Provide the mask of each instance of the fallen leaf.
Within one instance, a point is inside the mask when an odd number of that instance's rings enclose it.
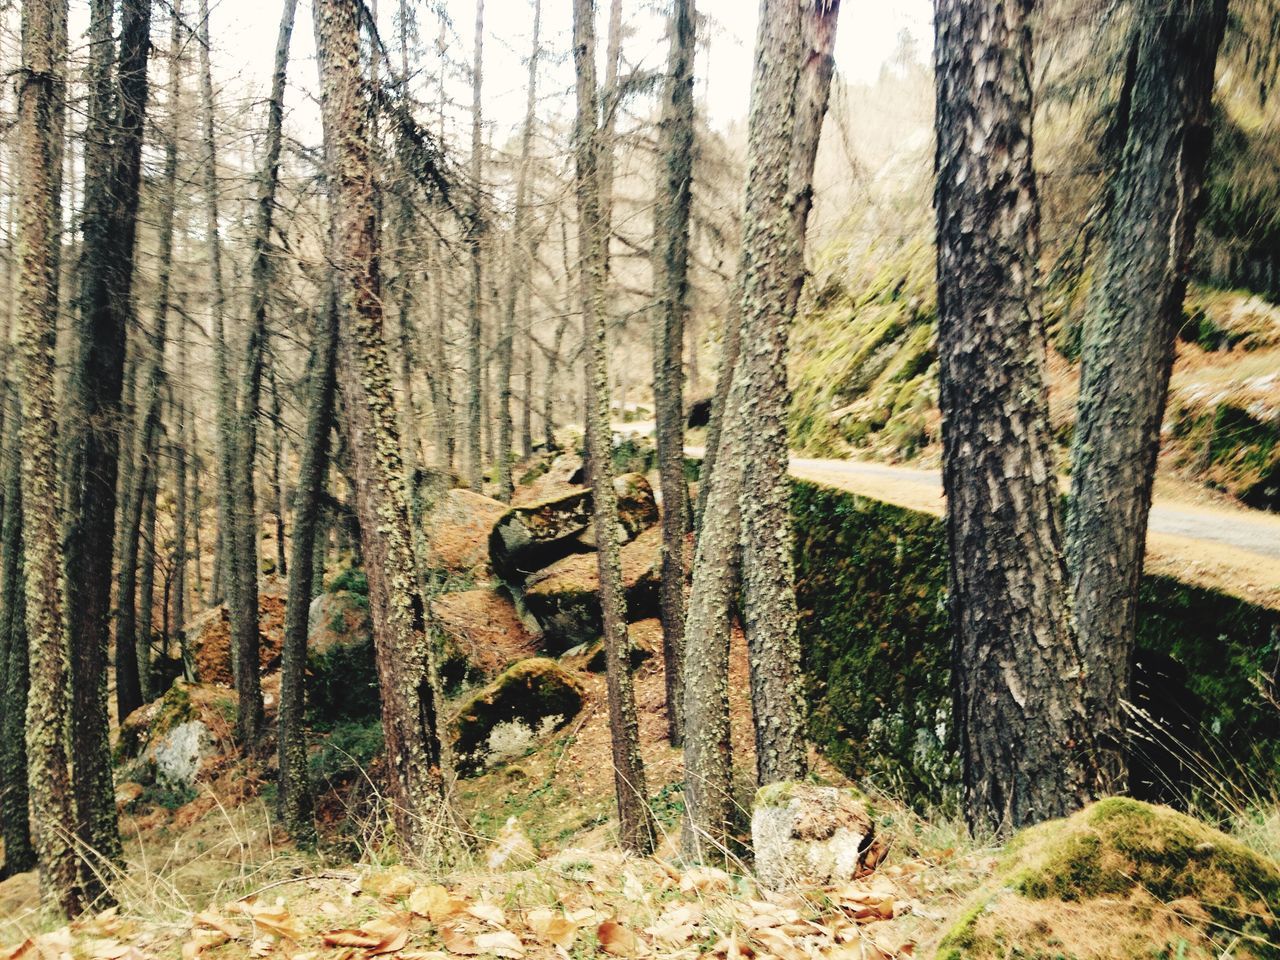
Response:
[[[606,952],[616,956],[633,957],[639,953],[641,944],[636,934],[615,920],[606,920],[597,927],[597,938],[601,948]]]
[[[501,907],[490,901],[479,901],[467,908],[465,912],[476,918],[489,923],[496,927],[504,927],[506,922],[505,914]]]
[[[459,927],[455,925],[446,925],[440,927],[439,931],[442,943],[450,953],[468,956],[482,954],[474,939]]]
[[[560,912],[545,908],[537,908],[526,915],[526,923],[533,934],[542,940],[567,950],[576,939],[578,925],[571,921]]]
[[[449,916],[453,911],[453,902],[444,886],[437,885],[416,888],[410,893],[407,899],[407,906],[413,913],[436,922]]]
[[[345,948],[359,948],[366,949],[375,947],[381,942],[381,938],[358,929],[344,928],[330,931],[322,935],[322,940],[326,946]]]
[[[732,879],[728,873],[723,870],[712,867],[697,867],[686,872],[680,882],[680,889],[685,892],[697,891],[702,893],[729,892],[732,887]]]
[[[520,960],[524,955],[523,944],[517,935],[507,930],[481,933],[475,937],[475,945],[484,952],[491,953],[509,960]]]
[[[205,910],[194,915],[192,919],[194,927],[203,927],[220,932],[230,939],[235,939],[240,937],[242,933],[233,923],[213,910]]]
[[[361,886],[364,891],[378,897],[391,900],[408,896],[414,888],[413,880],[406,869],[400,866],[394,866],[389,869],[372,873],[363,879]]]

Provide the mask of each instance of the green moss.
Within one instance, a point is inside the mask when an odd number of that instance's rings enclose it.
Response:
[[[348,568],[332,579],[326,588],[330,592],[338,592],[345,591],[368,597],[369,588],[367,576],[363,570],[355,568]]]
[[[938,957],[1049,957],[1082,955],[1131,958],[1178,955],[1159,950],[1192,950],[1185,956],[1210,956],[1202,948],[1214,944],[1247,952],[1230,954],[1269,960],[1280,957],[1276,909],[1280,901],[1280,865],[1252,851],[1233,838],[1183,814],[1123,797],[1102,800],[1069,818],[1042,824],[1020,833],[1006,849],[994,875],[954,923],[940,944]],[[1095,916],[1107,923],[1112,939],[1107,948],[1090,941],[1089,932],[1068,930],[1063,918]]]
[[[308,772],[311,783],[323,789],[350,781],[367,769],[383,750],[384,734],[380,719],[373,718],[360,721],[346,721],[335,724],[328,732],[319,737],[317,747],[311,751],[308,760]]]

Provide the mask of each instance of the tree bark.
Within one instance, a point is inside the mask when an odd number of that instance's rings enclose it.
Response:
[[[1081,684],[1083,665],[1068,623],[1065,568],[1059,546],[1057,487],[1051,449],[1043,369],[1045,342],[1037,289],[1038,199],[1032,163],[1029,4],[999,0],[935,0],[935,60],[937,151],[936,194],[940,388],[944,446],[943,468],[950,564],[949,591],[954,637],[952,669],[957,724],[964,770],[966,814],[972,826],[1007,830],[1074,811],[1091,797],[1092,776]]]
[[[512,468],[513,450],[513,419],[511,405],[511,379],[513,374],[515,321],[517,297],[529,279],[533,255],[527,225],[530,163],[537,91],[538,62],[540,53],[541,0],[534,0],[531,49],[528,67],[526,111],[522,131],[512,229],[512,267],[507,282],[498,349],[498,423],[497,459],[498,499],[509,503],[513,492]]]
[[[470,296],[468,308],[468,360],[467,428],[468,434],[466,476],[468,485],[479,493],[483,488],[482,457],[482,283],[482,243],[484,224],[481,211],[482,157],[482,100],[484,13],[484,0],[476,0],[474,55],[472,74],[471,203],[467,233],[467,241],[470,259]]]
[[[75,363],[67,385],[69,445],[65,543],[66,603],[72,647],[72,746],[78,841],[109,860],[120,856],[107,730],[106,658],[108,649],[113,541],[116,513],[126,336],[132,310],[132,286],[143,137],[148,95],[147,62],[150,45],[151,0],[123,0],[115,77],[110,76],[111,26],[110,3],[95,3],[91,12],[91,111],[85,156],[86,178],[80,306]],[[88,898],[101,890],[96,871],[81,869],[81,881]]]
[[[22,555],[22,488],[20,444],[21,410],[15,389],[7,388],[5,401],[9,408],[4,441],[4,515],[0,532],[0,665],[3,669],[4,683],[0,690],[3,703],[0,709],[0,838],[4,843],[5,858],[0,877],[7,877],[36,867],[36,855],[30,828],[26,729],[29,677],[29,668],[25,613],[26,609]]]
[[[284,0],[276,44],[263,159],[259,173],[251,261],[249,323],[244,365],[244,391],[238,404],[239,418],[232,478],[233,485],[235,586],[238,590],[230,609],[237,661],[238,733],[243,743],[252,744],[262,734],[263,706],[259,668],[258,538],[260,526],[254,480],[257,455],[257,432],[265,360],[272,229],[282,141],[283,103],[290,42],[298,0]]]
[[[696,17],[693,0],[675,0],[671,22],[671,41],[659,134],[660,178],[655,198],[653,267],[656,308],[652,323],[655,427],[662,507],[662,540],[660,598],[668,728],[668,739],[674,747],[681,743],[683,723],[682,686],[685,568],[684,557],[687,511],[687,489],[684,473],[683,356],[684,324],[688,309],[688,264],[694,128],[693,71]]]
[[[384,341],[365,81],[360,64],[358,8],[354,0],[320,0],[314,6],[334,232],[335,273],[340,287],[340,331],[339,372],[345,419],[356,472],[356,505],[370,592],[370,602],[382,701],[382,714],[397,835],[409,856],[423,855],[438,843],[445,798],[439,709],[440,693],[424,599],[418,590],[391,373]]]
[[[29,677],[25,729],[33,835],[43,898],[73,917],[84,905],[75,851],[66,827],[75,822],[66,743],[69,669],[62,583],[63,563],[58,491],[55,374],[61,220],[60,200],[66,79],[67,8],[63,0],[29,0],[22,6],[22,67],[18,82],[18,136],[22,147],[20,161],[19,269],[18,302],[23,305],[18,326],[23,406],[20,447],[22,486],[22,550]]]
[[[573,0],[573,46],[576,81],[577,116],[574,137],[580,254],[580,286],[584,342],[587,346],[586,366],[588,455],[593,496],[601,606],[606,655],[609,714],[620,839],[624,849],[643,855],[653,850],[655,830],[647,800],[643,763],[640,754],[621,572],[616,491],[613,485],[610,440],[609,375],[603,288],[606,237],[602,236],[599,169],[600,137],[598,129],[595,70],[594,0]]]
[[[1135,11],[1134,50],[1116,123],[1123,136],[1118,165],[1110,179],[1104,255],[1089,297],[1084,332],[1078,411],[1072,451],[1072,496],[1065,541],[1076,630],[1087,676],[1087,711],[1093,725],[1102,792],[1123,793],[1127,788],[1125,712],[1151,496],[1177,332],[1183,320],[1183,304],[1210,143],[1214,70],[1226,18],[1227,0],[1144,0]]]
[[[320,502],[327,472],[329,439],[333,424],[338,317],[335,291],[331,288],[322,323],[318,323],[312,353],[308,392],[308,410],[293,505],[292,572],[288,582],[282,655],[279,719],[279,755],[280,777],[279,812],[287,831],[298,843],[314,842],[315,832],[307,770],[307,748],[304,721],[308,618],[314,569]]]

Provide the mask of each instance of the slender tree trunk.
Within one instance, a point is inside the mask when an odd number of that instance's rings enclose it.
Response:
[[[282,655],[279,719],[280,815],[289,834],[299,843],[313,842],[315,834],[307,772],[306,732],[303,724],[308,624],[321,498],[327,469],[329,438],[333,423],[338,322],[337,303],[331,287],[329,301],[318,320],[308,379],[308,410],[293,505],[292,572],[288,582]]]
[[[694,128],[693,75],[695,16],[693,0],[675,0],[671,22],[671,38],[659,139],[662,173],[655,197],[653,266],[656,309],[652,323],[656,440],[662,502],[662,548],[660,598],[669,741],[674,745],[681,744],[683,723],[682,678],[685,573],[684,564],[687,489],[684,475],[683,328],[687,313],[689,238]]]
[[[594,0],[573,0],[573,44],[576,75],[577,111],[574,140],[580,252],[580,285],[587,372],[588,457],[590,465],[601,604],[605,641],[610,725],[620,839],[624,849],[644,855],[652,850],[655,838],[638,741],[638,726],[630,666],[630,641],[627,633],[621,573],[617,507],[609,448],[609,380],[603,290],[604,256],[600,206],[599,151],[595,70]]]
[[[138,672],[145,701],[149,701],[156,695],[151,683],[152,667],[152,646],[154,637],[155,577],[157,555],[155,547],[156,521],[156,504],[159,482],[159,459],[158,450],[152,468],[148,473],[148,482],[143,495],[143,505],[141,521],[141,553],[139,561],[137,655]]]
[[[63,563],[59,515],[55,383],[55,354],[58,306],[63,118],[66,90],[67,7],[62,0],[28,0],[22,7],[22,68],[18,82],[18,136],[20,144],[19,303],[23,305],[18,328],[23,406],[20,447],[23,502],[21,513],[26,635],[29,661],[29,683],[25,728],[33,834],[43,898],[73,916],[84,906],[74,847],[66,828],[75,821],[66,741],[69,669],[62,586]]]
[[[0,712],[0,837],[3,841],[5,858],[0,878],[31,870],[37,863],[30,830],[26,722],[29,681],[25,591],[23,574],[21,454],[20,450],[21,408],[14,389],[6,387],[6,431],[4,439],[4,516],[0,531],[0,652],[5,683],[0,689],[3,702]]]
[[[521,314],[524,318],[525,327],[523,333],[521,416],[521,454],[523,459],[528,460],[533,454],[533,413],[534,343],[532,331],[532,276],[522,289],[523,307]]]
[[[288,564],[286,550],[285,516],[286,510],[283,475],[284,465],[283,419],[283,412],[276,371],[276,362],[273,356],[269,371],[269,383],[271,396],[272,432],[271,490],[275,516],[275,563],[277,576],[283,578],[288,576]]]
[[[143,137],[148,96],[147,63],[150,46],[151,0],[122,0],[117,74],[111,78],[109,65],[97,62],[100,52],[110,57],[110,4],[94,4],[91,14],[92,108],[111,112],[90,114],[92,151],[87,148],[81,298],[76,365],[68,381],[70,446],[66,520],[66,598],[72,650],[72,741],[77,833],[82,844],[111,860],[120,856],[106,720],[106,662],[109,633],[111,574],[120,452],[119,433],[127,330],[132,310],[132,286]],[[101,889],[96,872],[86,867],[80,874],[87,897]]]
[[[529,174],[537,91],[538,62],[540,50],[541,0],[534,0],[531,50],[529,58],[526,109],[521,139],[512,230],[512,266],[508,276],[498,347],[498,373],[499,429],[497,447],[497,475],[500,501],[509,502],[513,492],[512,469],[512,442],[513,422],[511,406],[511,379],[513,374],[516,298],[529,278],[533,254],[527,234]]]
[[[1111,177],[1105,253],[1090,294],[1084,333],[1078,413],[1072,453],[1072,496],[1066,538],[1075,624],[1087,678],[1087,710],[1095,735],[1102,792],[1124,792],[1127,788],[1125,712],[1151,496],[1177,332],[1183,320],[1183,304],[1210,143],[1214,70],[1226,18],[1227,0],[1144,0],[1135,10],[1134,51],[1120,103],[1125,112],[1116,120],[1123,135],[1118,166]]]
[[[208,0],[199,0],[198,48],[200,57],[202,138],[204,147],[203,184],[210,281],[210,312],[212,324],[217,442],[215,482],[217,521],[211,603],[219,603],[225,595],[234,608],[238,592],[229,558],[235,555],[234,518],[232,481],[235,450],[236,396],[231,382],[229,351],[225,327],[225,292],[222,270],[219,218],[219,188],[217,174],[217,152],[214,134],[214,104],[209,51],[211,47]]]
[[[170,616],[183,665],[183,675],[189,682],[194,680],[194,662],[186,642],[185,623],[187,614],[189,513],[194,512],[194,527],[199,530],[199,506],[192,507],[191,479],[188,475],[188,457],[194,446],[188,447],[190,432],[187,414],[186,389],[189,382],[187,331],[187,315],[185,309],[179,311],[178,344],[178,388],[171,402],[178,440],[171,445],[175,476],[174,548],[172,558],[173,567]]]
[[[334,259],[340,290],[339,372],[345,417],[356,473],[356,505],[370,590],[370,601],[382,701],[382,716],[397,833],[406,853],[419,856],[438,844],[445,785],[439,714],[440,693],[425,604],[413,575],[415,565],[390,369],[383,334],[368,115],[359,53],[358,10],[354,0],[319,0],[314,6],[334,228]]]
[[[483,489],[482,458],[482,351],[482,243],[484,224],[481,212],[482,154],[482,78],[484,21],[484,0],[476,0],[474,58],[472,72],[471,203],[467,239],[470,256],[470,275],[471,281],[468,320],[468,388],[467,411],[468,441],[466,472],[467,484],[477,492]]]
[[[936,194],[940,385],[944,446],[943,470],[950,563],[949,594],[955,633],[952,672],[969,823],[1007,829],[1072,812],[1090,798],[1093,779],[1081,685],[1082,663],[1068,622],[1065,573],[1057,520],[1058,494],[1050,441],[1043,368],[1045,347],[1040,304],[1036,290],[1039,204],[1032,162],[1030,37],[1025,4],[985,0],[935,0],[935,59],[937,151]]]

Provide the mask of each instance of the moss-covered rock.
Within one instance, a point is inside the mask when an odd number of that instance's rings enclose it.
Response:
[[[462,575],[483,581],[490,576],[488,537],[495,524],[509,510],[505,504],[469,490],[459,488],[445,491],[426,515],[424,534],[428,551],[428,563],[435,569],[447,574]]]
[[[491,683],[463,703],[452,720],[453,750],[456,769],[462,775],[473,775],[494,762],[523,752],[543,737],[567,724],[582,707],[584,693],[580,684],[554,661],[546,658],[529,658],[510,667]]]
[[[598,557],[595,553],[573,555],[556,562],[529,579],[524,594],[524,605],[542,628],[545,648],[551,653],[560,653],[600,637],[603,625],[599,596]],[[661,533],[655,526],[621,549],[621,565],[628,620],[632,622],[656,616],[658,609],[659,572]]]
[[[1274,960],[1280,955],[1280,865],[1258,854],[1231,837],[1183,814],[1122,797],[1098,802],[1067,819],[1046,823],[1022,832],[1008,846],[992,879],[981,889],[941,941],[937,955],[940,960],[994,960],[1011,956],[1066,960],[1141,960],[1158,957],[1211,958],[1226,956]]]
[[[648,618],[628,625],[628,634],[631,644],[631,665],[633,670],[656,655],[661,648],[662,640],[661,622],[656,618]],[[582,668],[593,673],[606,673],[607,667],[604,644],[603,639],[589,645],[582,653]]]
[[[368,596],[351,590],[344,589],[322,594],[313,600],[309,612],[309,630],[305,687],[308,712],[311,722],[325,725],[338,721],[376,716],[379,709],[378,680]]]
[[[495,523],[489,538],[489,554],[493,571],[507,583],[520,584],[530,575],[571,554],[580,552],[589,545],[580,539],[591,527],[594,505],[590,489],[581,489],[547,500],[513,507]],[[629,541],[657,522],[657,508],[652,488],[640,474],[622,474],[613,481],[618,495],[619,531],[623,542]]]
[[[321,654],[338,645],[367,644],[371,641],[372,631],[368,595],[346,590],[320,593],[311,602],[308,612],[308,653]]]
[[[865,801],[857,791],[802,782],[785,782],[766,785],[758,790],[753,805],[751,828],[756,874],[762,884],[775,889],[824,887],[849,881],[862,873],[872,860],[878,859],[874,824]]]
[[[115,761],[124,767],[125,778],[147,783],[157,783],[189,790],[196,782],[207,759],[219,751],[220,747],[230,745],[235,709],[234,693],[224,688],[205,684],[188,684],[179,680],[160,698],[135,710],[121,724],[114,753]]]

